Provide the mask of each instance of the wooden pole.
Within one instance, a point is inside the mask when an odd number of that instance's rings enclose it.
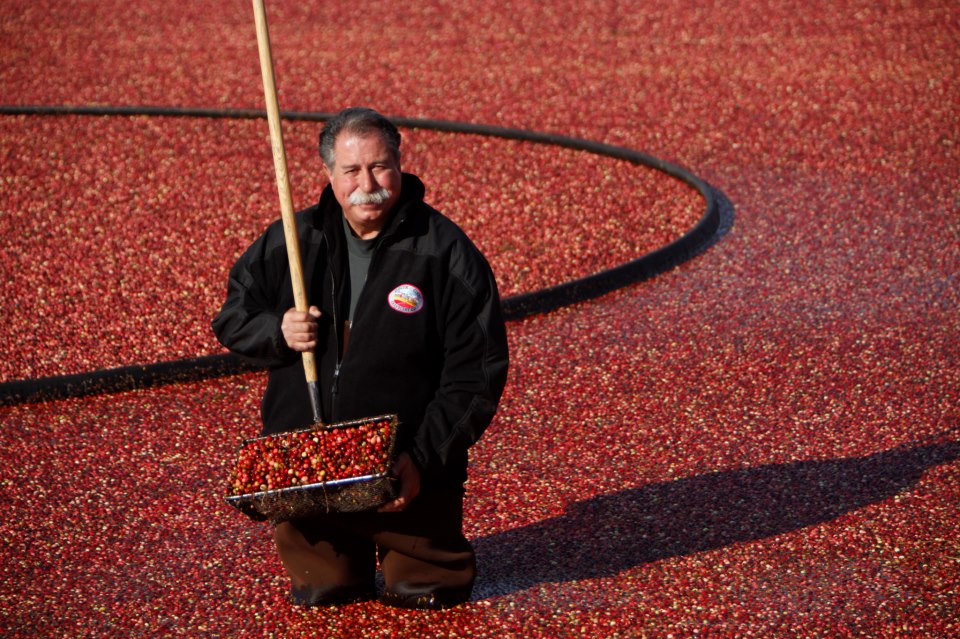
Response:
[[[302,262],[291,193],[275,82],[271,48],[266,13],[263,0],[253,0],[253,5],[264,94],[283,225],[296,310],[307,313],[309,307],[303,275]],[[321,422],[316,362],[313,351],[304,351],[302,357],[305,375],[310,393],[314,419],[317,424]]]

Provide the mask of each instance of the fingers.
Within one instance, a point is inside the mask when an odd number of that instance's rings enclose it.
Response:
[[[413,497],[403,493],[402,484],[401,485],[401,494],[394,500],[385,504],[378,508],[378,512],[386,513],[393,512],[399,512],[405,509],[413,499]]]
[[[285,341],[292,350],[303,352],[314,349],[317,344],[317,320],[321,315],[321,311],[315,306],[311,306],[309,310],[304,312],[292,308],[284,313],[281,324],[281,330]]]
[[[378,512],[383,513],[400,512],[406,508],[408,504],[407,499],[398,497],[398,498],[391,502],[389,502],[378,508]]]

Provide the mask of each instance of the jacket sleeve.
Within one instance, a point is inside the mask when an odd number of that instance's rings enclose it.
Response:
[[[230,270],[226,300],[212,323],[213,330],[220,342],[231,351],[258,365],[271,367],[288,363],[297,357],[296,353],[285,344],[280,327],[283,313],[287,305],[281,293],[286,282],[287,262],[286,250],[281,238],[277,242],[278,226],[274,224],[250,246]]]
[[[443,365],[438,391],[427,407],[423,421],[414,439],[411,453],[419,467],[428,475],[445,474],[445,469],[465,463],[468,448],[477,442],[493,418],[507,379],[508,351],[505,327],[496,283],[487,262],[471,244],[453,256],[450,266],[451,275],[441,308],[443,316]]]

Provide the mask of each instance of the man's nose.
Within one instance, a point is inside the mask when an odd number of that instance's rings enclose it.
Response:
[[[359,187],[366,193],[371,193],[377,189],[377,181],[371,169],[364,169],[360,171],[359,180]]]

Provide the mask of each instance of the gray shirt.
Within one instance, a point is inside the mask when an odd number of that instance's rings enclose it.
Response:
[[[355,235],[344,216],[342,218],[348,251],[349,288],[350,298],[348,321],[352,323],[356,306],[365,282],[370,264],[378,242],[379,236],[368,240],[361,239]]]

